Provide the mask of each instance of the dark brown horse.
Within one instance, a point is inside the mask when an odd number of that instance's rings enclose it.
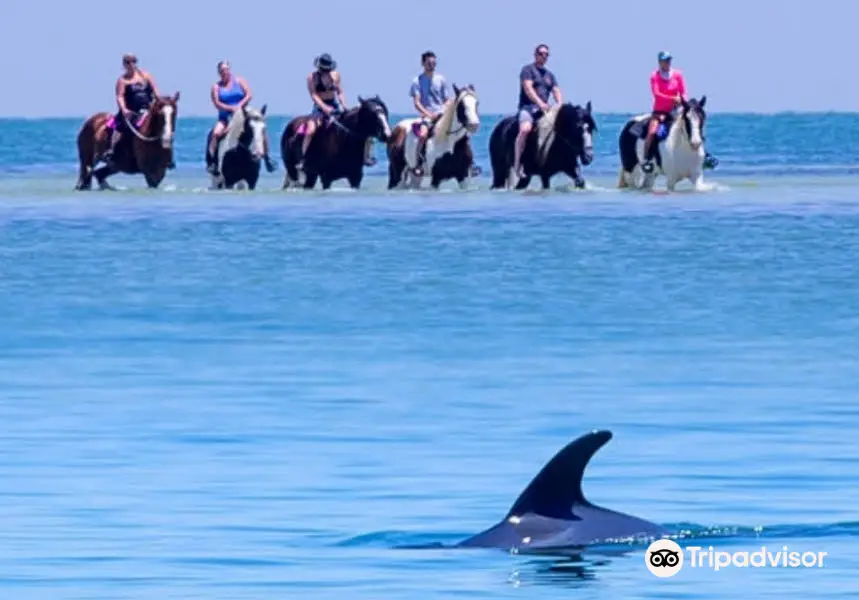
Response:
[[[173,97],[157,97],[142,117],[136,122],[127,122],[110,163],[94,169],[99,157],[108,149],[111,132],[107,125],[113,115],[105,112],[95,114],[86,120],[81,128],[77,140],[80,168],[76,190],[91,190],[92,176],[96,177],[100,189],[112,189],[105,179],[116,173],[135,174],[142,173],[149,188],[155,188],[159,186],[167,171],[173,164],[173,141],[178,110],[179,91]],[[114,123],[112,127],[120,127],[121,123]]]
[[[335,180],[346,178],[353,189],[359,188],[363,177],[365,147],[369,139],[374,138],[385,143],[391,134],[388,118],[389,114],[387,107],[379,96],[367,99],[358,98],[359,105],[349,110],[339,117],[327,120],[316,129],[304,159],[305,189],[313,189],[318,178],[323,189],[328,189]],[[322,119],[318,116],[308,115],[295,118],[288,123],[281,137],[281,152],[286,172],[283,189],[299,184],[299,174],[296,166],[300,160],[301,146],[308,119]]]

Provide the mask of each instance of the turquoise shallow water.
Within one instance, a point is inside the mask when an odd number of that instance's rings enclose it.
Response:
[[[178,165],[161,191],[147,192],[138,178],[119,179],[128,193],[73,193],[75,121],[2,121],[5,143],[0,152],[0,424],[0,532],[0,597],[24,598],[559,598],[854,597],[857,585],[859,374],[859,226],[855,158],[859,149],[859,115],[711,116],[708,138],[722,165],[707,176],[720,185],[712,193],[659,195],[616,192],[615,138],[623,117],[601,117],[596,162],[586,173],[593,190],[542,194],[487,193],[479,180],[472,191],[398,194],[383,192],[383,160],[362,192],[279,193],[282,167],[255,193],[205,193],[200,151],[207,121],[186,119],[179,124]],[[570,562],[513,555],[500,551],[400,550],[391,546],[450,543],[495,523],[542,464],[567,441],[593,428],[611,429],[616,436],[594,459],[585,478],[585,492],[594,502],[691,532],[693,542],[729,551],[780,549],[829,552],[822,569],[684,569],[673,579],[659,580],[645,570],[643,545],[598,548]],[[274,119],[271,136],[278,138],[284,121]],[[476,141],[484,149],[488,127]]]

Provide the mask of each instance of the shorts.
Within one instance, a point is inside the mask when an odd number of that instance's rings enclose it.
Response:
[[[324,112],[319,108],[315,102],[314,102],[311,109],[311,115],[318,116],[324,116]],[[330,101],[325,101],[325,105],[326,104],[336,110],[341,110],[338,100],[332,100]]]
[[[229,111],[218,111],[218,121],[223,123],[224,125],[228,125],[233,115],[233,113]]]
[[[520,125],[524,123],[532,123],[537,120],[542,116],[542,112],[538,109],[534,108],[523,108],[519,110],[518,117],[518,121]]]

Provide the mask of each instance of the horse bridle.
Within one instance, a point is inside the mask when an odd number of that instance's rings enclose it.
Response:
[[[455,122],[461,125],[457,130],[453,130],[453,125],[452,123],[446,135],[448,137],[468,127],[464,122],[463,124],[457,113],[457,118]],[[465,96],[469,95],[477,98],[476,94],[470,90],[465,90],[460,96],[457,100],[454,110],[458,110],[462,100]]]
[[[577,155],[583,151],[584,151],[584,148],[579,148],[572,143],[566,136],[561,135],[556,132],[553,132],[555,138],[563,143],[571,150],[577,154]],[[538,154],[542,154],[544,151],[550,140],[548,136],[542,147],[538,149]],[[587,120],[583,123],[587,126]]]
[[[251,151],[250,147],[248,144],[241,141],[244,136],[246,132],[245,129],[251,129],[251,135],[253,131],[250,125],[252,121],[265,121],[264,117],[253,116],[247,115],[245,118],[245,122],[243,126],[243,130],[236,141],[236,147],[240,147],[243,148],[250,153]],[[253,139],[253,134],[251,136],[251,142]]]
[[[356,137],[360,137],[360,135],[354,131],[350,129],[344,124],[340,120],[340,118],[335,117],[330,119],[330,123],[344,132],[349,135]],[[374,107],[373,112],[378,112]],[[360,106],[357,110],[360,111]],[[366,136],[369,137],[376,137],[374,136]],[[368,102],[372,100],[368,100]]]

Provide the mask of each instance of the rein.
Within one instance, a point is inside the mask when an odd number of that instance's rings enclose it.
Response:
[[[145,136],[141,134],[138,130],[127,118],[123,112],[122,117],[128,128],[133,134],[137,138],[145,143],[150,143],[160,141],[160,136]],[[145,111],[146,116],[152,116],[148,109],[147,111]]]

